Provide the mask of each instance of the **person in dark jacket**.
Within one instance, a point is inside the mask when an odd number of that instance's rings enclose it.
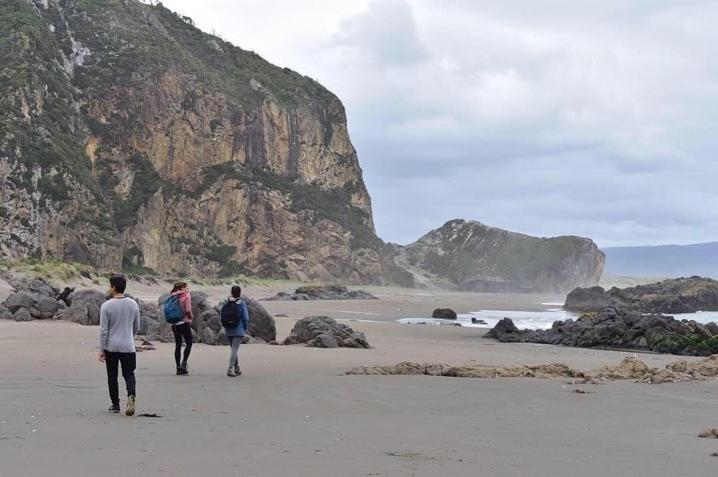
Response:
[[[231,294],[222,306],[223,313],[227,313],[226,308],[230,306],[236,307],[236,312],[239,317],[237,324],[230,327],[224,326],[225,335],[227,336],[230,347],[230,358],[227,372],[227,376],[234,377],[241,375],[241,371],[239,366],[238,353],[240,344],[248,329],[249,325],[249,315],[247,306],[244,300],[241,300],[241,286],[233,286],[231,289]]]

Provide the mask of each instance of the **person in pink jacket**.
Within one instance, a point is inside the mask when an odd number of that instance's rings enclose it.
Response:
[[[179,282],[174,285],[170,295],[179,295],[179,302],[184,314],[182,321],[172,325],[172,329],[175,340],[175,351],[174,355],[177,368],[177,375],[188,375],[188,359],[191,352],[193,341],[191,325],[193,317],[192,310],[191,298],[188,284],[184,282]],[[184,354],[182,354],[182,342],[184,338],[185,345]]]

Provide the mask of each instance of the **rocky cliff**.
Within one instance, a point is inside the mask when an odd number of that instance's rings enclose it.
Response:
[[[418,282],[424,280],[452,285],[461,290],[485,292],[528,292],[565,293],[576,287],[596,284],[601,276],[604,264],[604,255],[590,239],[573,236],[539,238],[487,226],[475,221],[452,220],[404,248],[397,251],[397,262],[415,274]]]
[[[394,272],[383,261],[384,245],[375,235],[370,201],[354,149],[349,138],[343,105],[335,96],[310,78],[269,64],[253,52],[245,51],[195,28],[189,18],[180,17],[163,7],[146,5],[134,0],[0,0],[0,256],[58,258],[89,263],[101,269],[152,270],[166,274],[250,274],[282,278],[381,282]]]

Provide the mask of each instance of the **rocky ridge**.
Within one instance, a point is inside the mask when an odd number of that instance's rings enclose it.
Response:
[[[659,282],[620,289],[616,287],[606,290],[601,287],[579,288],[575,289],[568,294],[564,307],[570,311],[586,312],[597,311],[610,306],[647,313],[691,313],[699,311],[718,311],[718,281],[708,278],[693,276],[694,277],[670,279]]]

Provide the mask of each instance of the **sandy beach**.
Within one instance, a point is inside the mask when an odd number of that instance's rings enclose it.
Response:
[[[718,426],[716,381],[654,385],[615,381],[600,385],[573,385],[565,379],[471,379],[413,376],[344,376],[354,366],[395,364],[402,361],[439,362],[451,364],[537,364],[558,362],[582,369],[617,363],[630,353],[522,344],[503,344],[480,338],[486,330],[455,327],[399,325],[393,319],[423,312],[437,304],[451,305],[461,312],[484,308],[528,309],[553,297],[440,293],[412,290],[369,288],[381,298],[376,301],[263,302],[271,313],[289,315],[276,318],[279,338],[286,336],[297,317],[324,313],[339,319],[372,319],[347,323],[366,334],[374,349],[318,349],[295,346],[244,345],[240,351],[243,376],[234,379],[224,376],[228,349],[197,344],[192,352],[189,377],[175,376],[171,344],[138,354],[138,413],[157,413],[157,418],[108,414],[104,368],[95,361],[97,328],[62,322],[0,322],[0,451],[3,476],[141,476],[156,475],[329,476],[478,476],[715,476],[718,441],[696,438],[701,429]],[[650,366],[662,366],[678,357],[639,353]],[[254,297],[269,296],[273,288],[247,288]],[[148,299],[157,290],[146,288],[137,293]],[[224,288],[205,290],[219,299]]]

